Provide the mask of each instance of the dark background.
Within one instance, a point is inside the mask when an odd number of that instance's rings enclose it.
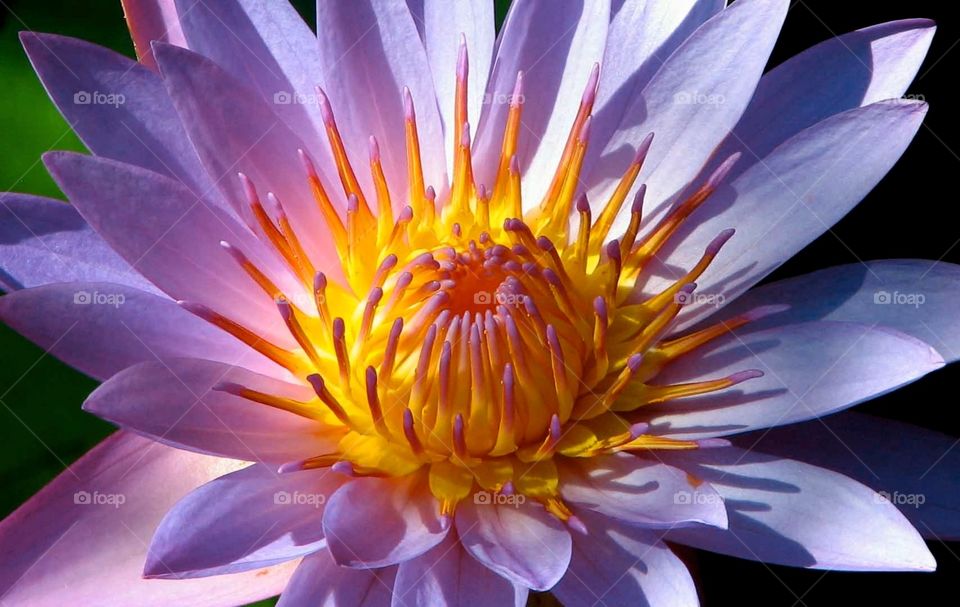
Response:
[[[922,258],[960,263],[960,227],[954,220],[958,194],[953,178],[960,173],[960,121],[957,117],[955,84],[960,62],[960,16],[954,16],[954,2],[941,0],[882,1],[795,0],[771,62],[771,66],[828,37],[884,21],[922,16],[938,21],[939,30],[927,60],[909,93],[924,98],[932,106],[928,118],[907,154],[878,187],[844,220],[780,269],[771,279],[793,276],[829,266],[865,260],[891,258]],[[96,383],[53,359],[5,327],[0,327],[0,517],[5,516],[112,430],[109,425],[81,412],[80,404]],[[60,197],[38,159],[48,149],[83,149],[50,103],[24,57],[15,33],[26,29],[64,34],[90,40],[133,55],[118,0],[0,0],[0,191],[21,191]],[[921,597],[954,596],[960,569],[960,543],[932,543],[931,548],[940,566],[934,574],[863,574],[801,570],[761,564],[703,553],[684,554],[694,571],[704,605],[816,606],[841,604],[892,605],[901,601],[917,602]],[[960,367],[955,366],[937,372],[908,387],[860,407],[864,411],[934,429],[960,438],[960,417],[954,412],[959,402],[949,391],[960,377]],[[312,0],[294,2],[312,21]],[[501,20],[509,0],[497,0]]]

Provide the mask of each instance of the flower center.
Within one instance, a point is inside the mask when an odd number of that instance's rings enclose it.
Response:
[[[558,496],[557,460],[648,449],[692,449],[703,445],[649,435],[642,410],[645,405],[722,389],[760,374],[752,370],[698,384],[658,385],[652,381],[665,364],[757,316],[749,314],[680,338],[664,339],[694,284],[733,232],[721,233],[694,267],[661,292],[644,297],[645,266],[684,221],[712,193],[736,159],[726,161],[704,185],[640,237],[644,186],[640,186],[629,208],[631,221],[619,239],[607,238],[633,187],[653,136],[641,142],[616,191],[595,219],[584,194],[577,195],[580,171],[588,141],[599,68],[594,68],[548,194],[537,207],[523,212],[517,145],[523,98],[521,73],[511,102],[497,178],[490,188],[474,184],[466,109],[466,50],[462,47],[457,79],[456,122],[461,128],[448,202],[438,207],[434,190],[423,183],[415,114],[409,93],[405,93],[409,205],[396,210],[385,182],[377,142],[371,139],[370,168],[376,192],[372,202],[362,193],[341,141],[333,111],[321,92],[321,109],[347,203],[345,213],[339,212],[307,154],[300,152],[317,203],[318,215],[335,242],[344,279],[335,281],[316,269],[297,237],[297,230],[316,226],[291,226],[280,201],[269,195],[269,211],[247,178],[250,227],[267,238],[313,296],[309,306],[287,296],[239,250],[223,245],[273,299],[299,349],[282,349],[243,327],[241,319],[228,319],[200,305],[185,306],[249,344],[310,384],[317,398],[302,403],[228,383],[215,388],[323,422],[338,442],[338,450],[282,467],[282,471],[330,466],[352,475],[400,476],[424,469],[445,513],[476,490],[519,492],[538,500],[563,521],[571,514]]]
[[[447,309],[454,315],[461,315],[465,313],[472,317],[477,314],[484,315],[488,312],[496,313],[498,305],[514,305],[521,301],[522,295],[516,292],[518,279],[515,274],[518,269],[516,262],[510,263],[511,250],[501,245],[478,247],[474,242],[473,246],[464,251],[452,254],[452,259],[441,263],[449,277],[441,281],[440,291],[447,293],[449,297]]]

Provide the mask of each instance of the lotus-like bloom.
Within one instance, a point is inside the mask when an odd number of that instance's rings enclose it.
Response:
[[[772,563],[846,570],[932,570],[935,564],[918,531],[956,538],[954,457],[939,458],[950,438],[857,415],[825,417],[937,370],[960,346],[958,267],[917,261],[882,261],[839,268],[750,289],[852,208],[894,165],[922,123],[926,105],[901,98],[927,52],[934,26],[918,20],[884,24],[825,42],[762,75],[787,10],[788,0],[581,0],[516,0],[496,40],[491,0],[325,0],[318,3],[319,37],[284,2],[260,0],[126,2],[140,63],[78,40],[27,32],[22,42],[49,93],[94,155],[52,152],[43,159],[72,205],[12,193],[3,197],[3,321],[63,360],[103,382],[83,407],[121,428],[0,525],[2,599],[16,605],[234,605],[282,593],[281,606],[524,605],[529,591],[551,590],[564,605],[696,605],[696,587],[666,541]],[[919,495],[901,515],[894,502]]]

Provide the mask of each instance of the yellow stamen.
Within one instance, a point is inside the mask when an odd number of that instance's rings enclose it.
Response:
[[[701,448],[709,444],[655,436],[644,422],[644,405],[715,392],[759,375],[755,370],[691,384],[661,385],[654,381],[662,366],[761,315],[753,312],[684,337],[666,338],[699,279],[733,231],[723,231],[696,264],[656,294],[643,293],[650,276],[649,261],[719,186],[735,159],[731,159],[651,229],[643,231],[644,185],[637,189],[621,239],[609,240],[610,232],[636,182],[653,137],[643,139],[608,203],[595,214],[582,190],[581,170],[587,153],[599,70],[592,72],[547,194],[532,212],[524,214],[519,140],[524,99],[521,73],[511,100],[493,188],[474,183],[473,150],[467,104],[468,63],[465,42],[460,52],[452,133],[455,166],[450,184],[425,184],[412,95],[403,91],[408,204],[394,212],[390,185],[383,169],[378,141],[368,141],[372,192],[362,192],[328,101],[321,93],[321,113],[343,193],[331,197],[307,154],[300,154],[316,204],[316,225],[292,225],[280,201],[270,194],[264,207],[251,180],[243,176],[251,227],[313,295],[309,306],[295,305],[276,285],[286,283],[225,242],[224,247],[265,295],[273,299],[295,345],[287,350],[203,306],[185,306],[285,367],[317,395],[306,403],[226,383],[218,388],[254,402],[318,420],[335,437],[336,451],[318,443],[317,456],[284,466],[288,471],[325,467],[356,476],[422,476],[447,517],[476,490],[491,491],[500,498],[529,496],[572,527],[582,526],[559,496],[558,461],[564,458],[589,458],[622,451]],[[318,263],[318,254],[299,239],[313,229],[330,233],[342,270]],[[575,234],[567,234],[572,213],[580,220]]]

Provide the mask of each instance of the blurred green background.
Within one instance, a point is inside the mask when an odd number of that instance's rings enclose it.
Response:
[[[0,81],[4,88],[0,103],[0,191],[18,191],[59,198],[63,197],[40,162],[41,155],[48,150],[85,150],[50,101],[34,74],[18,40],[18,32],[26,30],[55,33],[86,39],[134,57],[119,0],[4,0],[0,2]],[[57,361],[6,327],[0,324],[0,505],[0,519],[7,515],[80,456],[114,430],[112,426],[80,410],[81,404],[97,383]],[[314,0],[298,0],[293,3],[313,26]],[[498,24],[503,17],[510,0],[497,0]],[[257,605],[274,605],[272,600]]]

